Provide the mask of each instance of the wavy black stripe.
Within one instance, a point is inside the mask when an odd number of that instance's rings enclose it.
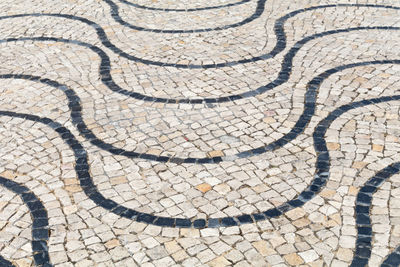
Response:
[[[373,195],[384,182],[389,178],[400,171],[400,162],[396,162],[391,164],[378,172],[374,177],[368,180],[360,190],[357,195],[355,210],[356,217],[357,231],[356,249],[355,256],[352,261],[351,267],[367,266],[371,255],[372,243],[372,228],[370,214],[370,210]],[[397,266],[400,262],[400,256],[398,251],[394,251],[384,262],[381,266]],[[373,104],[394,100],[399,100],[400,96],[395,96],[389,100],[376,99]]]
[[[139,158],[161,162],[186,163],[204,164],[205,163],[218,163],[225,159],[221,157],[213,157],[195,158],[191,157],[185,158],[161,156],[145,153],[138,153],[134,151],[128,151],[114,146],[101,140],[88,128],[83,119],[82,114],[82,108],[79,96],[70,88],[63,84],[61,84],[56,81],[36,76],[20,74],[2,74],[0,79],[21,79],[39,82],[60,90],[65,94],[68,100],[68,105],[71,111],[71,115],[72,121],[82,136],[84,137],[94,145],[115,155],[121,155],[130,158]],[[301,133],[302,133],[314,114],[316,98],[320,84],[328,77],[333,74],[341,71],[345,69],[361,66],[383,64],[400,64],[400,60],[382,60],[378,61],[372,61],[349,64],[330,69],[322,73],[309,82],[307,86],[307,90],[305,96],[305,105],[302,113],[291,131],[275,141],[263,146],[243,152],[238,153],[233,157],[244,158],[259,155],[268,151],[272,151],[281,147],[293,140]],[[100,50],[105,56],[108,56]],[[84,45],[90,46],[88,43]],[[98,48],[94,47],[95,51]],[[109,69],[104,70],[109,72]]]
[[[388,178],[394,174],[399,172],[400,163],[399,162],[390,165],[379,172],[364,185],[358,193],[355,207],[356,213],[357,235],[355,256],[353,259],[351,266],[356,267],[367,265],[371,252],[372,228],[369,216],[369,211],[373,194],[382,183]],[[374,98],[355,102],[341,106],[333,111],[323,120],[319,123],[315,130],[313,135],[314,139],[314,145],[318,155],[317,166],[319,165],[322,170],[329,170],[329,153],[326,146],[326,142],[323,137],[333,121],[343,114],[353,109],[381,103],[400,100],[400,95],[396,95],[392,96],[387,96],[378,98]],[[325,159],[322,162],[319,158]]]
[[[40,123],[46,125],[54,130],[70,148],[74,152],[75,162],[75,169],[82,189],[87,196],[99,206],[117,215],[140,222],[162,226],[177,227],[181,228],[194,227],[200,228],[204,227],[205,220],[196,220],[192,222],[190,219],[188,219],[161,217],[139,212],[121,205],[110,199],[105,198],[98,190],[90,174],[89,165],[87,158],[87,152],[71,132],[60,124],[48,118],[38,116],[29,114],[19,113],[8,111],[0,111],[0,116],[6,116],[15,118],[19,118]]]
[[[286,48],[286,35],[284,29],[284,25],[288,19],[305,12],[320,9],[342,7],[357,7],[380,8],[400,10],[400,7],[384,5],[358,4],[339,4],[337,5],[321,5],[293,11],[279,18],[274,25],[274,30],[277,41],[274,48],[268,53],[251,58],[221,63],[200,65],[192,64],[177,64],[143,59],[129,54],[116,47],[108,38],[105,32],[101,26],[94,22],[85,18],[67,14],[58,14],[36,13],[1,16],[0,20],[5,19],[19,18],[32,16],[33,17],[56,17],[78,21],[88,25],[95,29],[99,39],[102,43],[105,46],[120,56],[132,61],[139,62],[143,64],[188,69],[204,69],[228,67],[248,63],[255,62],[272,58],[282,51]]]
[[[204,219],[198,219],[193,221],[189,219],[176,218],[155,216],[147,213],[143,213],[123,206],[110,199],[108,199],[99,192],[90,174],[89,164],[87,158],[87,152],[71,132],[60,124],[48,118],[38,116],[29,114],[19,113],[8,111],[0,111],[0,116],[6,116],[16,118],[20,118],[40,123],[46,125],[56,131],[63,140],[70,148],[74,152],[75,162],[75,169],[82,189],[87,196],[97,205],[117,215],[136,221],[159,226],[183,228],[187,228],[192,227],[197,228],[229,226],[248,223],[278,216],[283,213],[276,208],[267,211],[261,214],[244,215],[235,217],[228,217],[217,219],[210,219],[208,222]]]
[[[23,118],[28,120],[35,121],[45,124],[54,129],[64,140],[74,152],[76,161],[76,169],[80,184],[87,196],[97,204],[114,213],[137,221],[161,226],[176,227],[193,227],[198,228],[211,227],[230,226],[254,222],[280,216],[281,214],[294,208],[302,206],[318,194],[326,184],[329,177],[330,163],[329,153],[324,136],[331,123],[341,115],[349,110],[368,105],[380,103],[400,99],[400,95],[371,99],[356,102],[339,107],[332,112],[317,125],[313,134],[314,146],[317,156],[316,169],[314,177],[310,185],[295,198],[279,206],[260,213],[246,214],[240,216],[208,219],[198,219],[194,221],[187,219],[164,217],[160,217],[145,213],[142,213],[122,206],[111,200],[106,198],[98,192],[90,175],[87,159],[87,153],[71,132],[60,124],[47,118],[42,118],[34,115],[24,114],[7,111],[0,111],[0,115],[6,116]],[[305,99],[305,106],[303,114],[290,133],[288,137],[292,140],[305,129],[315,111],[316,99],[319,87],[329,76],[342,70],[361,66],[381,64],[400,64],[400,60],[383,60],[381,61],[376,61],[356,63],[337,67],[326,71],[317,76],[308,83]],[[79,104],[79,99],[73,91],[58,83],[47,79],[43,79],[39,81],[63,90],[69,99],[75,99],[75,104]],[[71,116],[75,126],[79,119],[81,109],[79,105],[71,105],[70,101]],[[275,148],[280,147],[287,143],[288,139],[280,139]],[[77,128],[85,136],[86,132],[82,131],[82,125]],[[116,150],[106,150],[118,155]],[[10,73],[8,77],[2,78],[13,78]],[[32,76],[28,76],[19,78],[28,78]],[[91,141],[92,144],[99,145],[94,142]],[[119,155],[128,155],[120,153]]]
[[[400,246],[398,246],[393,252],[388,255],[381,265],[381,267],[395,267],[400,266]],[[400,166],[397,166],[398,171],[400,168]],[[400,164],[399,162],[398,164]]]
[[[48,251],[48,245],[47,245],[49,237],[48,220],[47,212],[45,208],[41,202],[36,196],[33,192],[32,192],[25,186],[0,176],[0,186],[4,186],[9,190],[19,195],[24,203],[29,209],[32,219],[32,243],[33,256],[36,266],[51,266]],[[3,259],[0,262],[1,266],[6,266],[7,261]]]
[[[264,86],[262,86],[256,89],[239,94],[214,98],[192,99],[176,99],[155,97],[149,96],[135,92],[132,92],[122,88],[114,82],[110,71],[111,69],[110,60],[108,56],[103,50],[96,46],[91,44],[79,41],[50,37],[34,37],[12,38],[0,40],[0,43],[22,41],[47,41],[67,43],[82,46],[88,48],[97,54],[100,58],[99,75],[104,85],[114,92],[131,97],[135,99],[149,102],[168,103],[172,104],[181,103],[189,103],[193,104],[208,103],[219,103],[232,101],[256,96],[257,95],[262,94],[288,81],[291,73],[293,60],[296,54],[307,42],[326,36],[341,33],[364,30],[393,30],[398,31],[400,27],[379,26],[375,27],[359,27],[329,31],[312,35],[305,38],[297,42],[288,52],[285,56],[281,66],[281,69],[276,79]]]
[[[274,25],[274,32],[277,40],[274,48],[268,53],[251,58],[228,62],[222,63],[200,65],[190,64],[178,64],[154,61],[146,60],[140,63],[162,66],[169,66],[179,68],[186,68],[193,69],[204,68],[202,69],[215,68],[228,67],[240,64],[255,62],[272,58],[285,49],[286,45],[286,35],[284,29],[284,25],[288,19],[302,13],[314,10],[329,8],[346,7],[356,7],[379,8],[400,10],[400,7],[385,5],[359,4],[333,4],[331,5],[323,5],[310,7],[293,11],[279,18]],[[122,25],[135,30],[139,30],[155,32],[170,33],[179,33],[160,30],[148,29],[132,25],[118,18],[120,16],[113,13],[117,12],[118,15],[118,7],[116,7],[116,11],[112,11],[113,18]],[[220,28],[214,28],[216,29],[221,30],[228,29],[224,27],[232,28],[231,25]],[[113,2],[110,0],[103,0],[107,2]],[[235,27],[244,25],[246,23],[239,25],[233,27]],[[257,9],[260,5],[260,1],[258,3]],[[264,9],[264,3],[261,8]],[[295,46],[299,44],[296,42]],[[249,21],[245,23],[251,22]]]
[[[207,10],[218,9],[240,5],[246,3],[251,1],[249,0],[243,0],[233,3],[224,4],[224,5],[206,7],[194,8],[181,9],[161,8],[160,8],[145,6],[134,3],[124,0],[118,0],[121,2],[125,4],[130,5],[136,8],[154,11],[174,12],[189,12],[202,11]]]
[[[15,267],[15,265],[14,265],[9,261],[4,258],[0,255],[0,266],[9,267]]]
[[[62,91],[66,96],[68,100],[68,106],[70,110],[72,122],[82,136],[84,137],[94,145],[115,155],[121,155],[130,158],[138,158],[163,162],[186,163],[216,163],[222,161],[222,157],[202,158],[184,158],[160,156],[144,153],[138,153],[134,151],[129,151],[113,146],[112,144],[106,143],[100,139],[88,128],[83,119],[81,102],[79,97],[74,90],[63,84],[61,84],[56,81],[36,76],[21,74],[0,74],[0,79],[22,79],[42,83]]]
[[[313,133],[314,147],[317,154],[316,170],[315,173],[314,178],[309,186],[295,198],[280,206],[275,209],[264,212],[264,215],[269,212],[269,217],[276,217],[283,213],[296,207],[300,207],[317,195],[326,184],[329,177],[330,169],[330,159],[329,152],[326,145],[325,136],[327,130],[335,119],[349,110],[365,106],[389,101],[400,100],[400,95],[394,95],[396,96],[391,96],[369,99],[351,103],[340,107],[331,112],[326,118],[319,122]],[[308,111],[303,112],[304,115],[308,113],[313,114],[315,109],[316,94],[317,90],[325,79],[334,73],[346,69],[361,66],[375,64],[400,64],[400,60],[388,62],[382,63],[384,61],[367,62],[355,64],[351,64],[337,68],[331,69],[317,76],[308,85],[309,87],[305,99],[305,110],[310,110]],[[306,126],[292,129],[293,134],[297,134],[295,133]],[[305,120],[302,122],[308,124],[309,120],[308,118],[308,122]],[[274,216],[270,216],[271,212]]]
[[[202,32],[217,31],[224,30],[237,27],[242,26],[251,22],[260,17],[263,12],[264,12],[266,0],[258,0],[256,9],[254,13],[249,17],[240,22],[224,26],[212,28],[199,29],[189,30],[170,30],[154,29],[137,26],[129,23],[122,19],[119,14],[119,7],[111,0],[104,0],[110,7],[110,12],[113,19],[117,22],[123,26],[136,30],[141,31],[145,31],[159,33],[167,33],[171,34],[182,33],[195,33]],[[400,7],[385,5],[361,4],[332,4],[330,5],[325,5],[310,7],[298,10],[291,12],[283,17],[282,18],[287,16],[286,20],[287,19],[296,15],[303,12],[317,9],[335,7],[366,7],[381,8],[400,9]],[[278,18],[277,22],[281,20]]]
[[[189,30],[173,30],[151,29],[133,25],[125,21],[120,17],[119,12],[119,7],[113,1],[109,0],[102,0],[110,6],[110,13],[113,19],[120,24],[126,27],[136,30],[141,31],[145,31],[159,33],[174,33],[172,34],[181,33],[196,33],[203,32],[218,31],[241,26],[251,22],[260,17],[263,12],[264,12],[266,0],[258,0],[257,5],[253,14],[243,20],[239,22],[228,25],[212,28],[208,28]]]

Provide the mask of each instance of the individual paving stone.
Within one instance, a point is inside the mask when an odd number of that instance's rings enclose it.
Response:
[[[288,254],[284,256],[284,258],[289,265],[293,266],[297,266],[303,263],[304,263],[303,259],[298,255],[294,253],[290,254]]]
[[[205,184],[201,184],[195,187],[197,188],[197,189],[202,192],[205,193],[212,189],[211,185],[204,183]]]
[[[309,251],[300,252],[299,254],[301,257],[306,263],[315,261],[318,257],[318,255],[315,251],[311,250],[307,250]]]

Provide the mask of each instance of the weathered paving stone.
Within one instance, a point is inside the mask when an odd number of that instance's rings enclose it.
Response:
[[[400,106],[400,4],[394,0],[328,1],[305,0],[293,1],[271,0],[154,1],[146,0],[54,0],[3,0],[0,7],[0,266],[381,266],[398,266],[400,262],[400,192],[399,188]]]

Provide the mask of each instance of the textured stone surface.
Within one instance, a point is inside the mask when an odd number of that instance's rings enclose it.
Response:
[[[324,1],[240,0],[186,1],[120,0],[3,0],[0,7],[0,265],[29,266],[279,266],[395,266],[400,265],[400,122],[400,4],[394,0]]]

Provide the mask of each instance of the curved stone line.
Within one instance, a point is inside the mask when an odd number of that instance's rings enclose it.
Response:
[[[40,82],[61,90],[65,93],[68,100],[68,105],[70,108],[72,121],[79,131],[82,136],[83,136],[94,145],[115,155],[122,155],[131,158],[139,158],[161,162],[185,163],[204,164],[208,163],[211,164],[223,161],[233,160],[237,158],[245,158],[262,154],[268,151],[272,151],[283,146],[295,138],[302,133],[314,114],[315,108],[316,95],[320,84],[324,79],[332,74],[344,69],[373,64],[400,64],[399,60],[383,60],[379,61],[373,61],[350,64],[331,69],[321,74],[308,83],[305,97],[306,101],[303,111],[293,128],[286,134],[269,144],[242,152],[226,157],[211,157],[195,158],[191,157],[185,158],[161,156],[157,156],[153,154],[142,153],[138,153],[134,151],[128,151],[114,146],[99,139],[86,125],[82,117],[82,109],[79,98],[73,90],[64,85],[52,80],[30,75],[18,74],[8,74],[0,75],[0,79],[7,79],[12,78],[30,80]],[[99,48],[86,43],[75,41],[46,37],[38,37],[34,38],[6,39],[6,41],[36,40],[47,41],[61,41],[65,43],[69,43],[81,45],[89,48],[100,56],[102,62],[100,68],[100,74],[106,73],[106,77],[102,76],[103,83],[107,86],[119,86],[114,83],[111,77],[110,69],[106,66],[110,64],[108,56]],[[0,43],[5,41],[0,39]]]
[[[159,66],[169,66],[178,68],[199,69],[217,68],[234,66],[240,64],[255,62],[272,58],[285,49],[286,45],[286,35],[284,29],[284,25],[288,19],[302,13],[309,11],[320,9],[330,8],[345,7],[359,7],[382,8],[389,9],[400,10],[400,7],[385,5],[359,4],[334,4],[330,5],[323,5],[306,8],[293,11],[283,16],[276,20],[274,24],[274,32],[277,40],[274,48],[268,53],[258,56],[251,58],[228,62],[213,64],[198,65],[194,64],[178,64],[155,61],[147,60],[140,61],[141,63],[154,65]],[[131,28],[135,30],[142,30],[142,28],[134,26],[122,20],[118,22],[122,25]],[[172,32],[162,31],[163,30],[158,31],[150,30],[153,32],[171,33]],[[104,0],[107,1],[112,1],[110,0]]]
[[[336,5],[321,5],[293,11],[279,18],[274,25],[274,32],[277,40],[274,48],[268,53],[251,58],[221,63],[200,65],[192,64],[177,64],[143,59],[127,53],[118,48],[109,40],[105,32],[101,26],[94,22],[85,18],[67,14],[57,14],[39,13],[21,14],[2,16],[0,16],[0,20],[7,19],[25,17],[40,17],[44,16],[61,18],[79,21],[88,25],[95,29],[99,39],[103,45],[111,50],[120,56],[132,61],[139,62],[143,64],[167,67],[172,67],[186,69],[206,69],[228,67],[269,59],[274,57],[286,48],[286,35],[284,29],[284,25],[288,19],[305,12],[319,9],[341,7],[361,7],[380,8],[400,10],[400,7],[382,5],[360,4],[338,4]],[[210,103],[230,101],[225,99],[219,100],[221,98],[214,98],[217,100]],[[186,102],[179,102],[182,103],[189,103],[188,101]]]
[[[19,118],[44,124],[56,131],[63,140],[70,148],[74,152],[75,162],[75,169],[82,189],[87,196],[99,206],[113,213],[126,218],[140,222],[161,226],[165,226],[183,228],[195,227],[196,228],[205,228],[205,220],[201,219],[192,222],[190,219],[159,217],[137,211],[123,206],[110,199],[105,198],[98,190],[91,177],[89,170],[89,164],[87,158],[87,152],[71,132],[60,124],[48,118],[27,114],[19,113],[8,111],[0,111],[0,116],[5,116]]]
[[[193,33],[206,32],[223,30],[238,27],[244,25],[251,22],[260,17],[263,12],[264,12],[266,0],[258,0],[257,5],[253,14],[241,21],[229,25],[212,28],[208,28],[189,30],[173,30],[151,29],[133,25],[125,21],[120,17],[119,12],[119,7],[111,0],[102,0],[110,6],[110,12],[111,16],[115,21],[124,26],[136,30],[141,31],[145,31],[159,33]]]
[[[398,246],[393,252],[389,254],[381,265],[381,267],[395,267],[400,266],[400,246]],[[398,166],[397,169],[398,171],[400,168],[400,166]],[[399,161],[398,164],[400,164]]]
[[[206,7],[196,8],[180,9],[160,8],[151,7],[145,6],[130,2],[126,0],[118,0],[121,2],[125,4],[130,5],[136,8],[154,11],[174,12],[189,12],[202,11],[207,10],[218,9],[235,6],[243,4],[252,1],[250,0],[242,0],[234,3],[230,3],[223,5]]]
[[[226,159],[226,157],[184,158],[161,156],[157,156],[153,154],[143,153],[139,153],[118,148],[111,144],[105,142],[98,138],[87,126],[83,119],[81,102],[79,97],[74,90],[63,84],[61,84],[56,81],[36,76],[20,74],[1,74],[0,79],[22,79],[42,83],[62,91],[68,99],[68,103],[71,113],[72,122],[82,136],[92,144],[115,155],[119,155],[131,158],[139,158],[148,160],[152,160],[160,162],[184,163],[205,164],[218,163]],[[307,86],[307,91],[305,95],[306,103],[303,111],[295,125],[290,132],[270,144],[246,151],[238,153],[230,158],[244,158],[260,154],[278,149],[297,137],[301,133],[302,133],[314,114],[316,97],[320,83],[331,74],[338,72],[344,69],[373,64],[393,64],[400,63],[400,61],[396,61],[384,60],[385,61],[366,62],[356,63],[335,68],[321,74],[312,80]]]
[[[104,85],[112,91],[138,100],[142,100],[148,102],[153,102],[170,104],[185,103],[195,104],[208,103],[219,103],[228,102],[251,97],[262,94],[284,83],[289,80],[292,69],[293,60],[296,54],[307,42],[326,36],[341,33],[345,33],[353,31],[366,30],[400,30],[400,27],[382,26],[378,26],[374,27],[359,27],[344,29],[334,30],[316,34],[304,38],[296,43],[288,52],[284,57],[278,77],[273,81],[264,86],[239,94],[213,98],[191,99],[186,98],[176,99],[156,97],[149,96],[124,89],[115,83],[110,72],[111,69],[110,60],[107,54],[100,48],[91,44],[79,41],[52,37],[32,37],[12,38],[0,40],[0,43],[22,41],[49,41],[67,43],[82,46],[90,49],[100,57],[101,61],[99,68],[99,75]],[[251,150],[257,153],[255,149]]]
[[[314,177],[310,185],[295,198],[275,208],[271,208],[264,212],[240,215],[241,216],[229,217],[191,220],[187,219],[155,216],[147,213],[143,213],[123,206],[118,204],[114,201],[106,198],[98,191],[90,175],[87,159],[87,153],[71,132],[60,124],[48,118],[43,118],[33,115],[18,113],[7,111],[0,111],[0,115],[13,117],[17,117],[45,124],[54,129],[69,146],[74,151],[76,162],[75,168],[82,188],[87,196],[100,206],[118,215],[140,222],[161,226],[182,228],[191,227],[197,228],[214,227],[223,227],[251,223],[277,217],[294,208],[302,206],[314,197],[320,192],[327,182],[329,177],[330,163],[329,151],[328,151],[324,137],[327,130],[333,121],[342,114],[352,109],[368,105],[373,104],[400,99],[400,95],[385,97],[359,101],[337,108],[318,124],[313,134],[314,146],[317,156],[316,169]],[[304,129],[309,122],[315,111],[316,97],[320,86],[326,78],[333,74],[343,70],[360,66],[382,64],[400,64],[400,60],[383,60],[379,61],[375,61],[356,63],[337,67],[326,71],[317,76],[308,83],[307,90],[305,97],[305,110],[296,125],[288,135],[292,139],[299,135]],[[80,105],[76,106],[70,106],[71,110],[71,116],[73,121],[79,117],[80,109]],[[65,88],[59,88],[64,91],[69,98],[77,97],[71,89]],[[57,87],[59,83],[44,78],[41,82]],[[290,141],[281,138],[282,142],[275,144],[278,148]],[[112,153],[116,153],[116,151],[106,150]],[[9,74],[10,78],[14,74]],[[77,129],[82,133],[82,129]],[[75,101],[79,101],[78,97]]]
[[[373,195],[386,180],[395,174],[400,173],[400,162],[396,162],[391,164],[378,172],[375,176],[369,179],[360,190],[357,195],[355,210],[357,229],[356,252],[350,267],[364,266],[367,265],[371,255],[372,245],[372,228],[370,214],[370,209],[372,202]],[[397,247],[392,253],[388,255],[386,259],[381,266],[386,267],[399,266],[400,262],[400,247]]]
[[[82,189],[87,196],[99,206],[117,215],[139,222],[165,227],[188,228],[192,227],[197,228],[231,226],[241,224],[251,223],[257,221],[263,220],[281,215],[284,210],[276,208],[270,209],[263,213],[259,213],[234,217],[228,217],[217,219],[209,219],[208,222],[204,219],[197,219],[193,221],[189,219],[165,217],[155,216],[147,213],[143,213],[123,206],[110,199],[105,198],[97,189],[90,174],[86,151],[83,147],[71,132],[60,124],[48,118],[27,114],[8,111],[0,111],[0,116],[5,116],[23,119],[41,123],[50,127],[57,132],[62,139],[70,148],[74,152],[75,162],[75,169]],[[305,203],[301,200],[291,201],[288,205],[300,206]],[[289,210],[288,207],[285,211]]]
[[[100,139],[88,128],[83,119],[81,102],[79,97],[74,90],[63,84],[61,84],[56,81],[36,76],[21,74],[1,74],[0,79],[21,79],[35,82],[39,82],[60,90],[64,93],[68,100],[68,106],[70,109],[72,122],[82,136],[92,144],[115,155],[119,155],[131,158],[137,158],[162,162],[171,162],[179,164],[182,163],[195,163],[199,164],[212,163],[217,163],[222,161],[222,157],[190,158],[184,158],[161,156],[157,156],[153,154],[142,153],[138,153],[134,151],[129,151],[113,146],[112,144],[106,143]]]
[[[372,230],[371,222],[369,216],[369,211],[372,199],[372,195],[385,180],[394,174],[400,172],[400,162],[397,162],[390,165],[379,172],[372,178],[366,182],[357,195],[355,211],[356,215],[357,232],[356,249],[355,256],[351,264],[352,267],[367,266],[371,252]],[[319,123],[314,133],[315,146],[318,146],[327,151],[325,156],[329,161],[329,153],[327,149],[325,140],[321,136],[325,135],[326,131],[334,120],[343,114],[353,109],[366,106],[373,104],[377,104],[392,101],[400,100],[400,95],[396,95],[392,96],[388,96],[359,101],[344,105],[334,110],[323,120]]]
[[[119,7],[111,0],[104,0],[110,7],[110,13],[113,19],[117,22],[123,26],[136,30],[141,31],[145,31],[159,33],[168,33],[172,34],[179,33],[191,33],[206,32],[224,30],[241,26],[251,22],[256,19],[259,18],[264,11],[265,7],[266,0],[258,0],[256,10],[251,16],[245,19],[240,22],[224,26],[214,28],[210,28],[190,30],[170,30],[154,29],[146,28],[134,25],[127,22],[122,19],[119,14]],[[387,5],[358,4],[357,4],[333,4],[331,5],[327,5],[312,7],[294,11],[288,14],[289,17],[305,11],[307,11],[322,8],[346,6],[361,7],[368,7],[385,8],[400,9],[400,7],[396,7]]]
[[[4,258],[0,255],[0,266],[9,267],[15,267],[15,265],[14,265],[9,261]]]
[[[372,244],[372,228],[370,216],[370,210],[373,195],[382,184],[390,177],[400,172],[400,162],[396,162],[391,164],[378,172],[375,176],[369,179],[360,190],[357,195],[355,210],[356,217],[357,231],[356,250],[355,255],[350,266],[352,267],[365,266],[367,265],[371,255]],[[397,249],[392,253],[388,257],[381,266],[398,266],[400,263],[400,255],[397,247]],[[373,104],[379,103],[384,101],[374,102]],[[396,100],[400,99],[398,95]],[[394,98],[389,100],[395,100]],[[393,264],[397,262],[397,265]]]
[[[45,208],[41,202],[36,196],[30,189],[18,183],[0,176],[0,186],[4,186],[9,190],[19,195],[24,203],[29,209],[32,219],[32,243],[33,256],[36,266],[44,266],[48,267],[52,266],[50,262],[47,243],[49,238],[48,219],[47,212]],[[1,267],[5,265],[3,265],[3,261],[7,262],[5,259],[0,260]],[[11,267],[13,265],[10,263]]]
[[[27,17],[55,17],[78,21],[86,24],[94,28],[99,39],[103,45],[122,57],[135,62],[139,62],[143,64],[164,67],[172,67],[184,69],[206,69],[228,67],[267,59],[273,57],[280,52],[286,47],[286,37],[282,27],[284,22],[277,24],[275,30],[277,38],[277,43],[273,50],[267,54],[251,58],[223,63],[199,65],[193,64],[179,64],[155,61],[151,60],[143,59],[127,53],[114,45],[108,38],[104,30],[101,26],[94,22],[85,18],[77,16],[66,14],[33,13],[28,14],[23,14],[0,16],[0,20],[7,19]]]

